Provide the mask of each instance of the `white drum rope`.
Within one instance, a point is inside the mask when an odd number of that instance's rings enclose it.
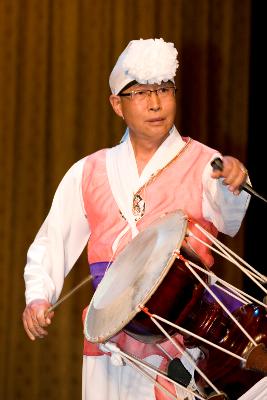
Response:
[[[243,362],[246,362],[246,359],[216,344],[190,331],[163,318],[156,314],[153,314],[153,318],[154,318],[171,326],[182,332],[194,337],[207,344],[208,344],[213,347]],[[161,347],[160,348],[163,350]]]
[[[171,393],[164,387],[158,382],[148,373],[145,371],[139,366],[135,364],[136,363],[132,361],[121,354],[121,356],[126,364],[127,364],[133,368],[138,372],[149,380],[160,390],[164,393],[171,399],[175,400],[179,400],[179,398],[175,396]]]
[[[215,252],[224,258],[229,261],[232,261],[233,258],[228,254],[224,251],[220,251],[211,245],[210,245],[206,242],[202,240],[198,237],[199,236],[194,235],[190,230],[187,234],[188,237],[192,237],[196,240],[203,244],[204,246],[209,248],[214,252]],[[192,246],[187,241],[187,245],[195,252]]]
[[[266,289],[259,283],[259,279],[261,278],[255,279],[254,277],[250,271],[239,263],[232,257],[222,248],[220,249],[225,253],[227,257],[224,257],[235,265],[254,282],[257,286],[261,288],[261,290],[267,294],[267,289]],[[196,240],[208,247],[212,250],[215,251],[215,249],[211,246],[205,242],[203,241],[192,233],[190,232],[189,236],[191,236]],[[213,241],[214,237],[212,236],[210,237],[208,237],[215,245],[220,246],[220,242],[216,243],[217,242]]]
[[[173,360],[173,358],[170,354],[170,353],[165,350],[163,346],[160,345],[160,343],[156,343],[156,345],[167,357],[171,360]],[[154,313],[153,316],[155,316]]]
[[[227,252],[228,248],[224,249],[224,247],[221,247],[222,243],[220,242],[215,238],[211,235],[208,236],[208,231],[206,237],[211,240],[211,242],[217,246],[222,250],[220,251],[211,245],[201,239],[190,231],[188,234],[188,236],[192,237],[196,240],[201,243],[205,246],[209,248],[214,252],[215,252],[234,264],[239,267],[242,271],[246,272],[249,277],[253,276],[257,277],[258,281],[264,282],[262,275],[259,274],[259,272],[255,273],[252,272],[240,264]],[[202,233],[206,233],[205,229]]]
[[[243,259],[239,256],[232,250],[229,248],[224,244],[198,224],[195,224],[196,227],[205,235],[215,244],[224,251],[228,251],[227,252],[226,254],[230,254],[238,260],[243,264],[250,270],[252,271],[258,276],[261,281],[266,282],[267,282],[267,277],[264,275],[260,273],[253,267]]]
[[[255,347],[258,345],[255,341],[231,313],[224,305],[220,300],[212,291],[209,287],[198,274],[189,264],[183,257],[179,256],[179,254],[177,251],[177,258],[181,257],[184,260],[185,264],[192,273],[194,275],[210,294],[217,302],[228,315],[236,324],[244,334]]]
[[[215,283],[212,285],[218,288],[223,292],[239,301],[245,305],[248,305],[250,302],[247,300],[246,300],[240,296],[238,292],[234,289],[234,292],[235,290],[236,294],[233,293],[227,285],[226,283],[224,288],[223,286],[216,283]]]
[[[176,386],[187,392],[192,395],[201,400],[206,400],[205,398],[189,389],[181,385],[177,382],[167,376],[156,368],[145,362],[123,351],[117,346],[116,345],[116,350],[115,350],[122,358],[125,362],[125,359],[129,360],[141,367],[145,368],[154,373],[160,376]],[[115,351],[114,350],[114,344],[108,342],[103,345],[111,352]],[[141,374],[141,369],[142,368],[138,369]],[[156,382],[154,379],[154,383],[156,384]],[[163,385],[158,384],[161,386]],[[163,388],[166,390],[168,389]],[[111,345],[111,347],[108,346]],[[170,394],[169,391],[168,394]],[[176,397],[173,398],[176,399]]]
[[[206,398],[204,398],[199,394],[179,384],[175,381],[171,379],[166,375],[162,373],[157,369],[152,367],[140,360],[134,358],[128,355],[129,354],[125,355],[121,354],[121,356],[123,359],[125,363],[127,363],[132,366],[139,372],[153,382],[155,386],[156,386],[168,396],[173,399],[177,400],[181,400],[181,395],[178,394],[177,391],[178,388],[183,391],[186,392],[191,395],[194,400],[196,398],[202,400],[206,400]],[[150,375],[141,368],[141,365],[149,370],[160,376],[168,381],[173,384],[177,394],[177,397],[172,394],[164,387],[158,382]],[[189,399],[188,398],[187,396],[185,400]],[[135,361],[129,361],[133,359]]]
[[[239,294],[239,296],[234,296],[231,292],[224,288],[222,286],[215,283],[214,285],[225,292],[238,299],[245,304],[249,304],[251,303],[249,300],[249,299],[258,304],[266,308],[266,304],[265,304],[257,299],[244,292],[239,289],[236,288],[230,284],[228,283],[226,286],[230,289],[228,290],[232,290],[237,291],[235,292]],[[246,300],[244,299],[247,298]],[[242,296],[243,295],[245,296]]]
[[[232,287],[233,292],[230,291],[230,287],[228,286],[231,286],[228,282],[218,277],[217,275],[210,271],[203,268],[192,262],[188,260],[187,261],[191,266],[207,275],[208,276],[212,278],[212,285],[218,286],[221,289],[231,296],[235,298],[244,304],[248,304],[248,301],[245,295],[247,294],[244,294],[243,296],[239,293],[235,287]],[[215,283],[215,282],[219,282],[226,286],[229,290],[223,288]]]
[[[245,265],[241,264],[228,253],[226,252],[230,251],[228,248],[216,239],[217,240],[213,243],[218,247],[227,255],[227,259],[228,259],[241,270],[257,285],[265,292],[267,293],[267,290],[258,282],[266,283],[267,281],[265,276],[261,274],[252,267],[236,254],[232,251],[231,250],[232,255],[233,253],[239,261]],[[211,235],[210,240],[212,240],[212,236]],[[213,247],[210,248],[214,249]],[[246,267],[243,266],[246,265]]]
[[[239,295],[243,294],[246,298],[251,300],[261,305],[266,308],[267,304],[263,302],[260,301],[247,293],[244,292],[240,289],[233,286],[229,283],[228,284],[229,288],[235,290],[241,294]]]
[[[250,299],[251,300],[266,308],[266,304],[264,303],[238,288],[232,285],[228,282],[220,278],[212,272],[208,270],[204,269],[198,265],[188,260],[187,260],[191,266],[192,266],[212,278],[212,284],[218,287],[225,292],[238,300],[244,304],[248,304]],[[222,284],[230,290],[232,291],[227,290],[221,286],[216,284],[216,280]],[[235,293],[236,295],[233,294]]]
[[[214,390],[217,394],[220,394],[219,390],[216,387],[208,378],[198,367],[195,362],[176,341],[173,340],[173,339],[163,327],[154,317],[153,315],[149,315],[152,321],[161,331],[166,337],[173,345],[187,360],[196,370],[201,376]],[[140,307],[141,310],[145,309],[143,308],[145,307]]]

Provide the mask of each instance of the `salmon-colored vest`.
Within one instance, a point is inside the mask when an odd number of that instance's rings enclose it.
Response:
[[[191,140],[186,149],[148,185],[141,194],[145,201],[146,207],[145,214],[137,224],[139,231],[143,230],[153,221],[165,213],[180,209],[213,234],[217,234],[216,228],[202,217],[202,174],[204,168],[211,158],[215,151],[196,141]],[[127,223],[122,216],[114,199],[109,184],[106,169],[106,150],[101,150],[88,157],[85,163],[82,182],[82,189],[85,208],[91,233],[88,245],[88,260],[90,264],[100,262],[108,262],[113,259],[112,245],[119,233],[126,227]],[[157,353],[157,348],[153,345],[143,345],[121,331],[114,340],[124,348],[140,357]],[[191,239],[190,244],[204,263],[210,266],[213,262],[213,258],[208,248],[196,241]],[[103,354],[95,344],[89,343],[85,338],[84,345],[84,355],[99,355]],[[132,239],[130,230],[120,241],[116,254],[120,252]],[[207,242],[207,238],[200,234],[198,230],[189,224],[192,231]]]
[[[145,188],[141,195],[145,202],[145,214],[137,224],[138,231],[142,231],[156,219],[165,213],[180,209],[184,211],[189,217],[216,236],[217,232],[214,226],[203,218],[202,211],[202,174],[204,168],[216,151],[192,139],[187,148],[150,183]],[[108,261],[112,260],[112,244],[120,232],[126,227],[127,223],[121,214],[111,192],[106,171],[106,150],[104,149],[89,156],[86,160],[83,173],[82,188],[84,203],[89,225],[91,230],[91,234],[88,244],[88,259],[89,263]],[[209,249],[191,238],[189,243],[205,264],[209,266],[213,265],[213,259]],[[132,240],[130,229],[120,241],[116,255]],[[206,238],[191,224],[189,224],[191,231],[207,242]]]
[[[181,209],[191,218],[213,234],[217,234],[216,228],[202,217],[202,174],[204,168],[211,158],[215,151],[196,141],[191,140],[186,149],[171,163],[150,183],[146,187],[144,191],[140,193],[145,202],[145,214],[137,224],[139,231],[143,230],[153,221],[165,213]],[[88,259],[90,264],[100,262],[108,262],[113,259],[112,244],[120,232],[126,227],[127,223],[122,216],[114,199],[109,184],[106,169],[106,150],[101,150],[88,157],[85,163],[82,182],[82,189],[85,208],[91,233],[88,245]],[[112,339],[121,349],[142,359],[152,354],[158,354],[164,357],[160,369],[165,370],[168,363],[167,357],[153,344],[142,343],[121,331]],[[208,248],[197,241],[191,239],[190,244],[204,263],[210,266],[213,264],[213,258]],[[84,354],[90,356],[98,356],[103,354],[95,343],[93,344],[84,339]],[[132,240],[130,229],[122,238],[116,253],[117,254]],[[165,341],[162,345],[168,353],[177,358],[179,354],[170,341]],[[207,242],[206,238],[191,224],[189,224],[191,231]],[[174,391],[171,384],[162,379],[161,384],[174,394]],[[162,400],[167,397],[155,388],[155,399]],[[175,338],[182,343],[184,338],[178,333]],[[83,318],[84,320],[86,310],[84,310]]]

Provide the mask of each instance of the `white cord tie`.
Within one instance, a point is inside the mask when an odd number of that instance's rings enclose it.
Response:
[[[120,349],[119,348],[115,343],[107,342],[105,344],[101,344],[99,345],[99,349],[105,353],[111,353],[111,361],[112,365],[116,366],[120,366],[124,365],[123,359],[122,358],[119,353],[120,353]]]

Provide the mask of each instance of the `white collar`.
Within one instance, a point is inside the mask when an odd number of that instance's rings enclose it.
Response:
[[[127,129],[121,143],[119,145],[107,150],[106,163],[107,173],[110,186],[113,196],[117,204],[119,209],[123,215],[131,228],[133,238],[138,232],[135,220],[132,213],[133,195],[143,185],[155,174],[173,159],[177,154],[185,145],[185,143],[175,127],[174,125],[166,139],[157,150],[144,168],[140,176],[139,176],[135,157],[129,133]]]

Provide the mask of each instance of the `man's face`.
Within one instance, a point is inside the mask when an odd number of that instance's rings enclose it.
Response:
[[[131,134],[137,137],[149,138],[156,137],[160,138],[166,136],[173,125],[176,111],[176,103],[174,86],[172,82],[167,82],[159,85],[155,84],[151,85],[145,85],[137,84],[127,89],[121,93],[121,96],[111,96],[110,100],[114,110],[117,114],[124,118],[125,121],[130,130]]]

